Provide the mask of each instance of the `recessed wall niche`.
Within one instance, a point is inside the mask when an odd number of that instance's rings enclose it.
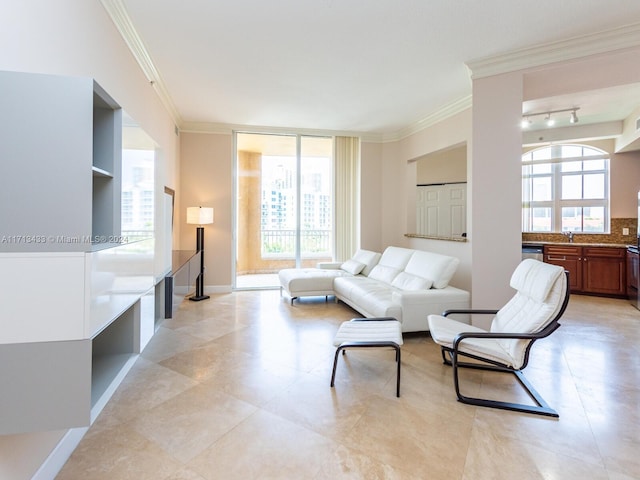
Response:
[[[456,239],[462,239],[466,237],[466,216],[467,152],[466,143],[428,154],[416,160],[416,235],[433,238]]]

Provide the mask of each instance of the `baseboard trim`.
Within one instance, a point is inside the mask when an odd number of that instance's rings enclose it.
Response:
[[[53,480],[58,474],[86,433],[89,427],[81,427],[68,430],[61,440],[52,451],[33,476],[31,480]]]

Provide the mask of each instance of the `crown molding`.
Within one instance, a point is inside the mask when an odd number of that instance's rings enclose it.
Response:
[[[348,136],[359,137],[362,141],[372,143],[390,143],[404,139],[461,112],[471,107],[472,103],[472,96],[468,95],[445,105],[419,121],[396,132],[384,133],[353,131],[343,131],[308,129],[281,127],[256,126],[205,122],[183,122],[180,128],[180,132],[191,133],[230,134],[235,131],[239,131],[259,133],[265,132],[272,133],[290,133],[294,131],[302,134],[334,136]]]
[[[327,130],[292,127],[277,127],[237,124],[230,124],[207,122],[190,122],[188,121],[183,123],[180,129],[180,133],[199,133],[229,135],[235,132],[278,134],[290,134],[293,132],[303,135],[320,136],[343,136],[358,137],[362,139],[372,137],[379,141],[381,139],[380,135],[372,135],[366,132]]]
[[[565,40],[543,44],[512,51],[504,54],[476,59],[466,63],[472,79],[477,79],[558,62],[571,60],[592,55],[606,53],[617,50],[640,46],[640,23],[636,23],[609,30],[580,36]]]
[[[472,95],[470,94],[451,102],[441,107],[436,111],[430,114],[426,117],[394,133],[382,136],[382,143],[398,141],[417,133],[446,119],[464,111],[472,106]]]
[[[180,126],[180,133],[196,133],[219,134],[225,135],[232,134],[236,129],[233,125],[227,124],[204,122],[185,121]]]
[[[135,29],[122,0],[100,0],[103,6],[109,15],[150,84],[151,84],[176,125],[180,125],[182,122],[181,116],[175,106],[158,70],[157,69],[142,40]]]

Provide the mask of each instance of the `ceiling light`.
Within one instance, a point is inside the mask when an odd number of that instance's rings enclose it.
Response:
[[[573,110],[570,117],[570,123],[573,124],[578,123],[579,120],[576,114],[576,110]]]
[[[551,127],[555,124],[555,120],[552,116],[552,114],[567,112],[571,112],[569,123],[574,124],[579,122],[576,112],[581,108],[579,106],[570,108],[554,110],[538,112],[531,112],[523,114],[522,121],[521,125],[523,129],[530,127],[533,123],[531,117],[541,116],[545,116],[545,122],[546,126]]]

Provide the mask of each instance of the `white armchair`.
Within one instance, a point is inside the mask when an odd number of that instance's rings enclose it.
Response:
[[[516,291],[516,295],[500,310],[449,310],[440,315],[429,315],[428,320],[432,339],[440,345],[444,363],[453,367],[454,384],[458,400],[468,404],[559,417],[558,413],[549,406],[522,374],[522,370],[527,366],[531,347],[535,341],[548,336],[560,326],[558,322],[565,310],[569,301],[568,273],[561,267],[526,258],[521,262],[512,275],[510,284]],[[463,396],[460,391],[458,371],[460,367],[483,369],[514,374],[532,399],[536,402],[536,406]],[[494,315],[489,331],[447,318],[454,314],[489,314]],[[480,362],[461,362],[459,356],[467,357]]]

